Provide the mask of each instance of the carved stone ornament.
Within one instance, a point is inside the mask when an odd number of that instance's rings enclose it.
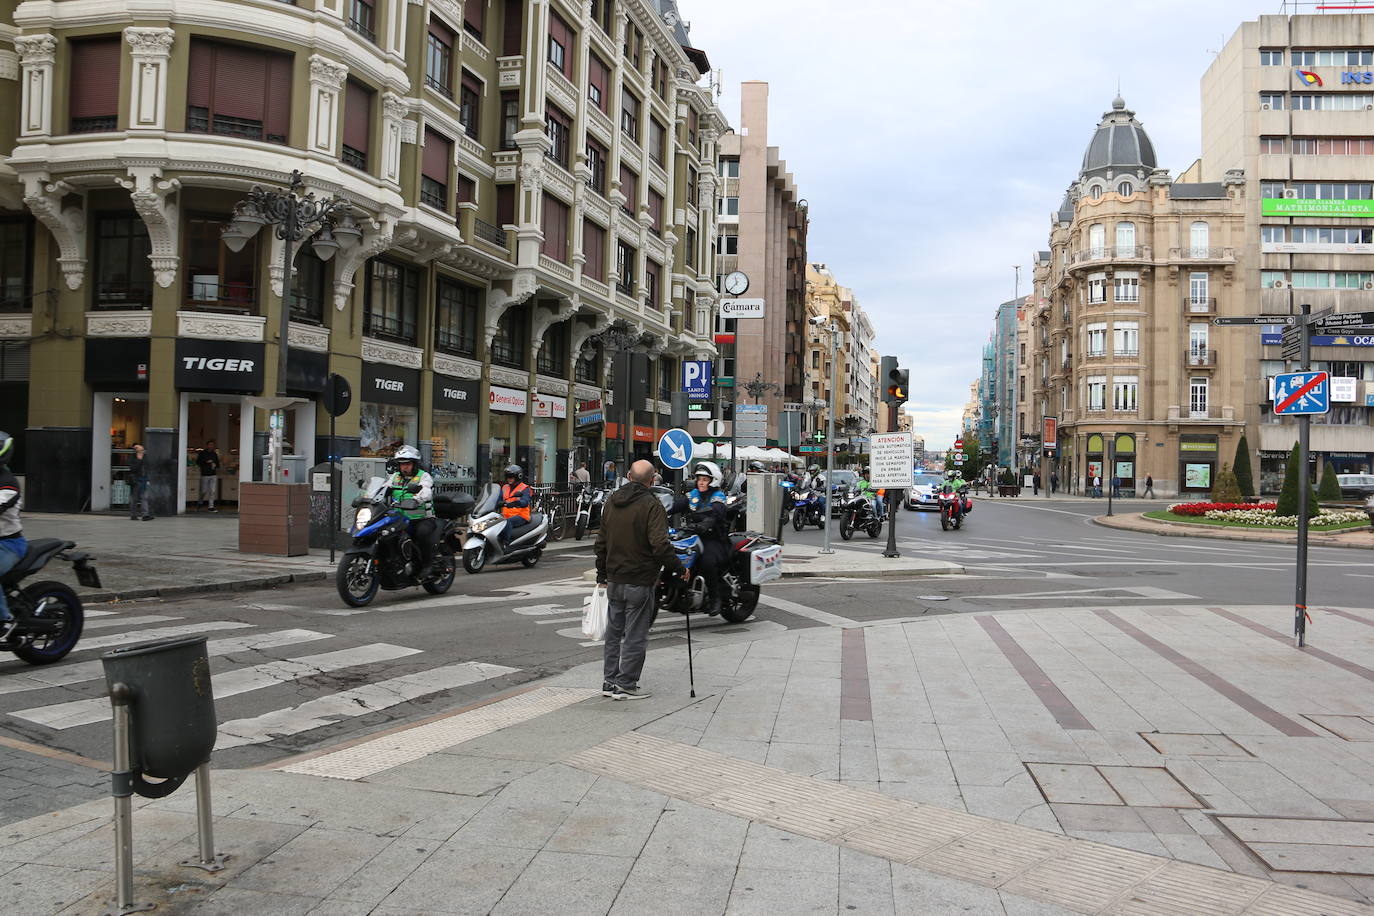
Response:
[[[310,68],[310,79],[312,83],[322,85],[335,90],[341,89],[348,74],[348,69],[345,65],[320,55],[311,55],[309,60]]]
[[[536,349],[542,345],[545,333],[553,325],[567,320],[577,313],[580,307],[580,301],[575,297],[560,301],[559,307],[555,310],[544,309],[536,307],[531,323],[531,341]]]
[[[169,57],[176,33],[170,28],[154,28],[128,27],[122,32],[133,57]]]
[[[0,339],[26,339],[32,335],[32,316],[26,315],[0,315]]]
[[[519,166],[518,171],[519,182],[524,187],[536,193],[542,190],[543,178],[543,171],[539,166],[531,163],[524,163]]]
[[[481,378],[482,372],[482,364],[478,361],[435,353],[432,358],[433,370],[437,373],[461,379],[477,380]]]
[[[84,281],[86,239],[86,224],[84,207],[62,207],[62,198],[76,190],[62,181],[50,182],[45,174],[25,176],[24,202],[35,216],[51,232],[59,247],[58,262],[69,290],[79,289]]]
[[[347,304],[350,295],[354,287],[353,279],[357,271],[368,259],[385,251],[390,248],[394,235],[395,221],[389,217],[380,222],[372,219],[370,228],[365,226],[363,239],[349,252],[339,251],[335,257],[336,270],[334,288],[334,303],[337,310],[342,311]]]
[[[522,371],[493,366],[489,371],[489,378],[491,383],[520,388],[529,388],[529,373]]]
[[[536,376],[535,386],[537,390],[546,393],[562,396],[566,396],[569,390],[569,386],[567,382],[562,380],[540,375]]]
[[[87,313],[86,337],[146,337],[151,335],[152,327],[152,315],[150,311],[141,310],[137,311],[107,311]]]
[[[192,338],[219,340],[235,340],[255,342],[263,341],[266,318],[261,316],[217,314],[188,311],[178,311],[178,336]]]
[[[600,397],[600,390],[594,387],[582,384],[576,384],[573,389],[573,397],[580,400],[592,400]]]
[[[385,119],[398,121],[404,119],[408,111],[407,105],[403,98],[390,91],[383,93],[382,100],[383,115]]]
[[[328,353],[330,333],[329,329],[316,326],[291,322],[288,331],[288,340],[289,346],[304,350]]]
[[[363,337],[361,355],[365,361],[376,362],[418,369],[423,368],[423,351],[417,348],[375,339]]]
[[[494,338],[501,318],[509,308],[522,304],[535,294],[539,284],[533,269],[518,269],[510,279],[510,292],[506,291],[495,285],[489,293],[486,313],[485,332],[485,342],[488,347]]]
[[[18,36],[13,39],[15,48],[23,65],[30,65],[54,62],[57,45],[57,39],[54,35],[42,34],[44,35]]]
[[[119,185],[129,191],[132,203],[147,227],[151,246],[149,259],[156,281],[161,288],[169,288],[175,281],[179,260],[177,243],[178,207],[172,196],[181,186],[177,179],[161,180],[162,171],[158,168],[134,167],[129,170],[130,179],[115,178]]]

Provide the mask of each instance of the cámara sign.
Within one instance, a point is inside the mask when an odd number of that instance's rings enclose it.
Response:
[[[174,378],[177,389],[192,391],[223,391],[247,393],[256,393],[262,390],[264,382],[264,343],[258,342],[212,340],[181,338],[176,341]]]

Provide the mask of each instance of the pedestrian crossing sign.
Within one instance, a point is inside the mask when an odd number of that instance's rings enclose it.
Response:
[[[1280,416],[1322,414],[1328,413],[1330,408],[1330,379],[1327,371],[1278,374],[1274,380],[1273,412]]]

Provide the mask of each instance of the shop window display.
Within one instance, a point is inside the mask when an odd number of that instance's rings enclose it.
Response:
[[[501,480],[501,471],[515,460],[515,441],[517,416],[505,416],[493,413],[490,418],[490,430],[489,443],[490,465],[493,480]]]
[[[550,419],[534,419],[533,444],[530,474],[536,484],[543,485],[555,484],[558,480],[555,472],[557,432],[557,421]]]
[[[391,457],[403,444],[415,445],[418,427],[418,408],[370,403],[362,403],[360,415],[360,457]]]
[[[451,483],[469,485],[476,482],[476,455],[478,431],[478,419],[477,415],[443,411],[434,411],[433,434],[431,438],[432,456],[430,471],[438,483]]]

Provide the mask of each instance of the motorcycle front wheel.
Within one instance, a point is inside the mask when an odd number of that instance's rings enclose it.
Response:
[[[447,592],[453,583],[456,575],[456,566],[452,557],[445,555],[445,571],[443,575],[430,581],[425,581],[421,583],[425,591],[431,594],[442,594]]]
[[[36,583],[24,589],[23,596],[35,608],[46,599],[40,619],[56,622],[59,626],[55,631],[39,635],[28,645],[13,650],[14,654],[23,661],[36,665],[49,664],[58,661],[74,649],[83,631],[84,611],[80,599],[70,587],[58,582],[48,581]]]
[[[840,532],[842,538],[847,541],[851,539],[855,531],[852,514],[847,514],[844,519],[841,525]]]
[[[867,528],[867,532],[870,538],[876,539],[881,534],[882,528],[882,522],[880,521],[872,524]]]
[[[795,509],[792,514],[792,524],[795,531],[801,531],[805,524],[805,519],[803,510],[799,509]]]
[[[520,559],[521,563],[527,568],[533,568],[540,560],[542,553],[542,548]]]
[[[581,541],[587,533],[587,521],[580,512],[574,528],[575,540]]]
[[[351,607],[367,606],[374,598],[380,585],[373,559],[367,555],[345,556],[336,570],[336,588],[342,600]]]
[[[468,573],[473,574],[480,573],[486,564],[486,549],[484,545],[465,550],[463,554],[463,564],[464,568]]]
[[[942,530],[948,530],[950,526],[949,513],[942,508],[940,518]]]

